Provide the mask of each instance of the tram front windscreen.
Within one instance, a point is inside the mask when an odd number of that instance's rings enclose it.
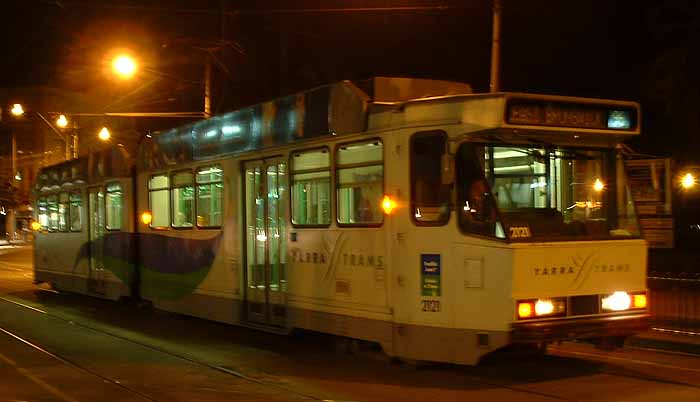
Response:
[[[621,159],[614,150],[502,144],[492,145],[465,143],[459,149],[457,159],[460,226],[465,231],[517,241],[552,241],[605,239],[639,237],[639,230],[634,207]]]

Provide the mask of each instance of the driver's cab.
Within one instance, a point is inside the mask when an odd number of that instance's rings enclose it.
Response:
[[[461,142],[456,148],[454,157],[456,200],[456,211],[460,229],[464,234],[490,237],[514,242],[531,241],[537,242],[626,239],[640,236],[634,205],[625,175],[622,157],[616,149],[578,147],[509,142]]]

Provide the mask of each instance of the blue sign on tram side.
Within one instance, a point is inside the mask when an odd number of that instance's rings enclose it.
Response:
[[[421,274],[422,296],[441,296],[441,254],[421,254]]]

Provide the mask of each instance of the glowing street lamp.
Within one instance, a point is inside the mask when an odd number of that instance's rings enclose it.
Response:
[[[65,115],[61,114],[57,119],[56,121],[56,125],[60,128],[66,128],[68,125],[68,120]]]
[[[681,182],[681,186],[685,189],[689,189],[695,186],[696,182],[696,180],[693,174],[691,173],[687,173],[682,177]]]
[[[593,188],[596,192],[601,192],[605,187],[602,181],[598,178],[596,178]]]
[[[103,141],[106,141],[110,139],[111,135],[109,131],[106,127],[103,127],[98,134],[98,138]]]
[[[135,75],[137,68],[137,64],[134,58],[126,54],[122,54],[115,57],[112,62],[112,69],[120,78],[125,79],[129,79]]]
[[[15,116],[21,116],[24,114],[24,110],[21,104],[15,103],[17,104],[13,104],[13,106],[11,110],[11,113]]]

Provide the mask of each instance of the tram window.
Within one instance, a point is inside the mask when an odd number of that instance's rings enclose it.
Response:
[[[383,220],[383,213],[381,207],[381,203],[383,195],[383,145],[379,140],[369,142],[348,144],[339,147],[336,156],[337,204],[337,220],[339,224],[362,225],[374,225],[381,224]]]
[[[121,184],[117,183],[112,183],[107,185],[106,192],[106,197],[105,201],[106,205],[106,230],[122,230],[123,202],[123,193]]]
[[[82,202],[80,193],[70,193],[70,205],[69,209],[70,225],[70,230],[76,232],[82,231]]]
[[[157,175],[150,178],[148,186],[149,186],[149,205],[152,216],[150,227],[155,228],[166,228],[170,226],[170,200],[169,177],[166,175]]]
[[[505,238],[505,232],[497,214],[494,198],[489,189],[489,185],[484,177],[480,157],[483,153],[483,147],[467,143],[461,145],[458,151],[456,163],[457,171],[458,214],[459,224],[463,231],[489,237]]]
[[[58,211],[58,231],[63,232],[68,232],[68,225],[69,195],[70,194],[66,193],[59,194]]]
[[[411,141],[411,191],[412,213],[415,222],[421,225],[441,225],[448,222],[450,211],[450,195],[451,185],[441,184],[441,159],[445,149],[446,135],[444,131],[429,131],[415,134]]]
[[[189,228],[193,227],[194,199],[194,194],[193,175],[191,171],[183,171],[172,174],[172,181],[171,197],[172,201],[172,226],[175,228]]]
[[[40,198],[37,202],[37,207],[38,215],[37,217],[42,229],[44,230],[48,229],[48,207],[46,198]]]
[[[291,160],[292,180],[291,192],[292,198],[292,224],[297,225],[330,225],[330,154],[328,148],[294,153]]]
[[[223,171],[221,166],[216,165],[198,169],[196,175],[197,189],[197,227],[219,227],[222,223],[223,176]]]
[[[55,195],[47,198],[48,216],[48,227],[49,231],[58,231],[59,227],[59,214],[58,199]]]

